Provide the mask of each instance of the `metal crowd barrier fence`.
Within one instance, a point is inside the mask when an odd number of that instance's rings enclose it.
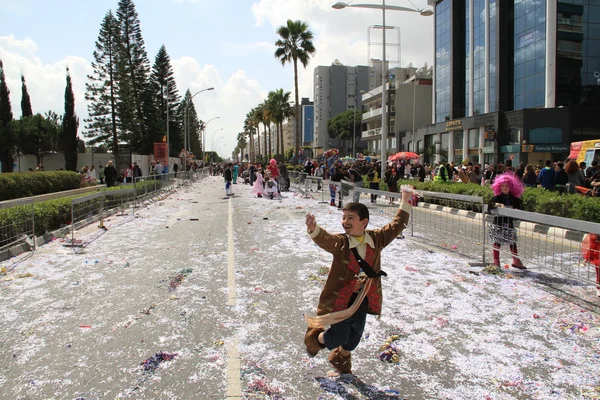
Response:
[[[583,282],[600,285],[600,268],[595,264],[600,264],[600,243],[596,244],[596,237],[600,238],[600,224],[505,208],[489,209],[482,197],[423,191],[419,191],[419,199],[413,198],[413,207],[409,225],[404,233],[421,242],[441,248],[473,259],[472,266],[483,266],[494,262],[494,249],[499,251],[499,262],[502,267],[508,266],[512,272],[513,256],[519,259],[529,268],[545,269]],[[380,215],[390,219],[396,214],[402,193],[390,192],[355,186],[348,181],[334,182],[320,179],[322,201],[329,203],[333,200],[340,209],[347,201],[359,201],[369,207],[371,215]],[[495,247],[490,235],[495,217],[512,219],[516,238],[516,248],[511,249],[509,243],[502,244],[499,249]],[[294,189],[304,195],[314,182],[305,183],[313,178],[296,172],[292,180]]]
[[[594,247],[595,236],[600,235],[600,224],[506,208],[494,208],[486,218],[486,230],[494,229],[494,222],[508,225],[512,219],[516,238],[516,257],[520,259],[526,267],[546,269],[588,283],[599,283],[597,265],[599,261],[599,252],[598,247]],[[504,244],[499,248],[501,265],[511,266],[513,262],[513,253],[508,244]],[[489,254],[493,254],[494,246],[492,239],[488,239],[486,249]],[[594,236],[591,246],[584,245],[590,240],[590,236]]]
[[[92,223],[99,222],[99,227],[104,229],[104,220],[107,216],[115,214],[122,216],[135,216],[135,208],[133,204],[136,199],[136,192],[132,187],[130,189],[110,190],[97,193],[77,198],[71,200],[71,240],[65,244],[69,247],[84,247],[84,241],[76,238],[76,231]]]
[[[36,247],[35,232],[35,207],[32,199],[21,199],[8,202],[0,203],[0,251],[4,250],[20,243],[26,242],[32,246],[35,252]]]

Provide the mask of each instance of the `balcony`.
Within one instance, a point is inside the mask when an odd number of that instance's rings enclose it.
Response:
[[[381,118],[382,112],[382,107],[375,109],[362,114],[362,120],[363,122],[367,122],[378,117]]]
[[[365,131],[362,131],[361,135],[361,139],[366,140],[371,140],[376,139],[380,137],[381,128],[379,127],[380,128],[376,128]]]

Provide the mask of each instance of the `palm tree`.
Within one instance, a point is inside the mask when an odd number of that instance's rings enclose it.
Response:
[[[276,124],[277,132],[277,154],[281,155],[282,161],[284,158],[283,122],[294,114],[290,101],[291,92],[286,92],[282,89],[278,89],[269,93],[268,102],[272,115],[272,121]]]
[[[247,146],[246,136],[244,132],[240,132],[237,136],[237,141],[236,154],[238,149],[240,153],[240,158],[239,160],[240,162],[244,160],[244,150]]]
[[[260,123],[262,123],[264,119],[264,106],[262,103],[258,105],[253,109],[253,116],[254,126],[256,126],[257,130],[257,135],[258,141],[257,139],[258,151],[260,153],[262,153],[260,145]],[[263,140],[265,143],[265,152],[262,154],[266,154],[266,138],[263,132]]]
[[[265,162],[268,162],[269,160],[272,147],[271,140],[271,116],[267,101],[266,99],[260,106],[260,111],[261,109],[263,114],[262,118],[262,122],[264,127],[264,132],[263,137],[264,135],[265,158]],[[268,144],[267,141],[267,135],[266,137],[268,131]]]
[[[294,71],[295,103],[296,113],[295,112],[296,121],[296,130],[295,135],[296,139],[295,152],[295,157],[299,153],[301,137],[299,119],[301,114],[299,109],[300,105],[299,101],[298,80],[298,70],[297,65],[299,60],[305,69],[308,65],[309,59],[316,51],[312,41],[313,35],[309,29],[307,23],[299,20],[296,21],[288,20],[287,24],[278,28],[277,33],[281,38],[277,40],[275,44],[277,48],[274,55],[283,65],[293,61]]]
[[[252,110],[246,116],[244,123],[244,131],[249,138],[249,152],[250,160],[253,164],[255,161],[255,157],[254,136],[255,130],[254,123],[252,117]]]

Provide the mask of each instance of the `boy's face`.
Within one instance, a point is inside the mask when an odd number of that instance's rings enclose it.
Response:
[[[343,213],[342,221],[342,225],[346,234],[352,236],[358,237],[363,235],[365,230],[368,223],[368,218],[361,220],[356,212],[345,210]]]

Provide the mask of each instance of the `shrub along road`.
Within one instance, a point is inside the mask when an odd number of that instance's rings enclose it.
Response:
[[[467,260],[452,254],[431,251],[410,240],[397,240],[384,251],[383,264],[389,275],[383,282],[384,298],[383,316],[378,320],[369,316],[364,337],[352,360],[356,378],[332,376],[324,353],[309,361],[302,343],[305,327],[302,314],[314,312],[331,257],[314,245],[306,233],[303,217],[313,211],[319,224],[331,232],[340,232],[340,210],[285,192],[283,200],[254,199],[248,185],[234,185],[235,197],[226,200],[221,177],[213,177],[148,206],[127,222],[111,218],[104,233],[92,225],[77,235],[94,239],[78,254],[54,240],[34,253],[0,263],[7,270],[0,278],[0,387],[1,399],[78,398],[89,399],[119,398],[220,399],[231,398],[342,399],[433,398],[467,399],[560,398],[600,394],[597,379],[600,374],[599,316],[576,303],[555,296],[538,283],[540,274],[470,275]],[[397,353],[396,364],[379,360],[380,348],[392,334],[395,340],[389,350]],[[579,294],[592,290],[589,286],[573,284],[572,291]],[[387,220],[373,215],[371,227],[382,226]]]

